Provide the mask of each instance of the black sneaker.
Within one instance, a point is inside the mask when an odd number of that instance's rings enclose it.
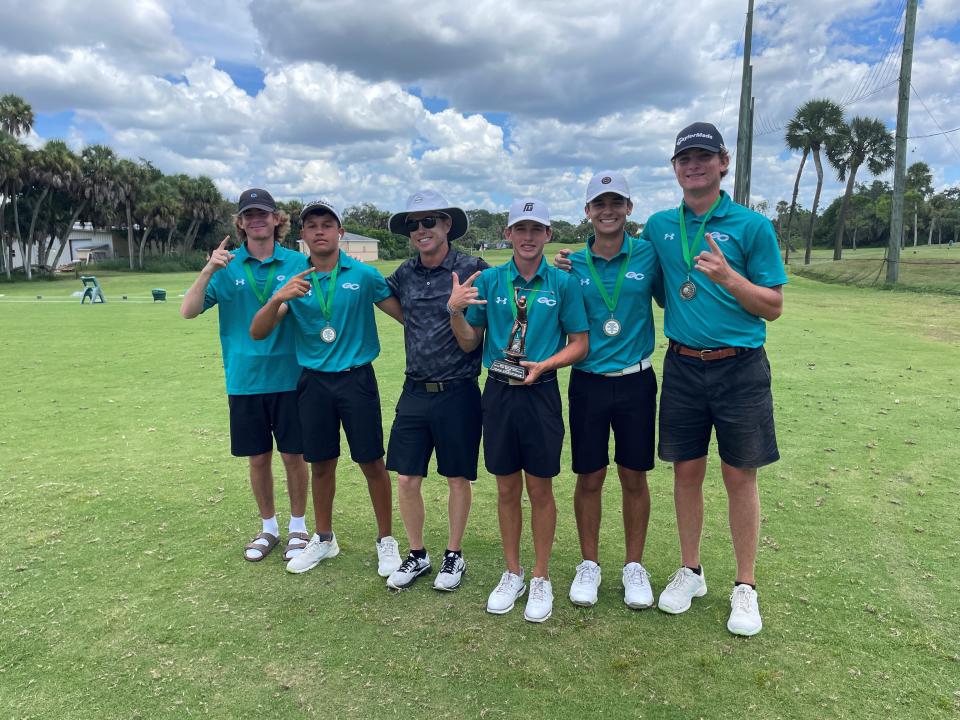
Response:
[[[441,591],[451,591],[457,588],[461,584],[463,576],[466,570],[466,564],[463,557],[453,552],[448,552],[445,555],[438,574],[434,582],[434,588]]]
[[[391,574],[387,579],[386,583],[389,588],[397,590],[403,589],[412,585],[416,580],[419,577],[430,573],[432,569],[428,553],[424,558],[418,558],[411,552],[403,561],[398,569]]]

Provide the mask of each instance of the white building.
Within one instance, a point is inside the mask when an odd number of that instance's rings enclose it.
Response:
[[[114,233],[109,229],[95,229],[90,223],[76,223],[69,235],[66,246],[58,261],[58,265],[68,265],[93,261],[123,257],[128,257],[127,239]],[[61,243],[55,240],[52,244],[47,258],[41,260],[36,255],[38,248],[34,245],[31,261],[34,266],[49,266],[54,262]],[[13,257],[11,268],[23,268],[23,259],[20,254],[20,248],[15,238],[10,238],[9,242]]]
[[[379,259],[377,239],[349,232],[345,232],[344,236],[340,239],[339,247],[349,256],[362,262],[371,262]],[[303,240],[298,240],[298,249],[304,254],[308,255],[309,251]]]

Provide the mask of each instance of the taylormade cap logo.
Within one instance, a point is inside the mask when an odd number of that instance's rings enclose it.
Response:
[[[671,160],[685,150],[692,148],[703,149],[715,153],[719,153],[725,149],[723,139],[716,127],[710,123],[696,122],[681,130],[676,137],[675,152]]]

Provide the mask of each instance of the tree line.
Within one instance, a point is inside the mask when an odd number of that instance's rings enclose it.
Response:
[[[847,121],[841,106],[828,99],[821,98],[808,101],[798,108],[787,125],[784,138],[786,148],[802,153],[790,203],[777,202],[775,219],[784,253],[784,261],[788,264],[791,252],[803,247],[805,264],[809,264],[813,245],[833,245],[833,260],[840,260],[845,246],[855,249],[858,245],[886,245],[889,241],[892,189],[888,183],[876,179],[869,185],[855,183],[858,172],[864,169],[875,177],[894,167],[894,136],[880,119],[856,116]],[[960,186],[934,194],[930,167],[919,161],[907,169],[904,198],[905,230],[901,243],[905,245],[912,232],[914,246],[923,230],[927,232],[927,244],[933,244],[935,230],[938,243],[943,241],[946,229],[948,242],[956,242],[960,233]],[[840,182],[845,182],[844,193],[833,201],[818,220],[819,201],[824,180],[824,157]],[[798,201],[800,181],[807,162],[811,157],[815,166],[817,182],[810,209],[806,211]]]

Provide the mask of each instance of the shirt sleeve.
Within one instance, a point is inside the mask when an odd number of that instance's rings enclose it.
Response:
[[[372,279],[374,284],[373,291],[374,302],[380,302],[390,297],[391,295],[391,290],[381,273],[376,268],[371,268],[373,275]]]
[[[398,298],[402,300],[400,289],[401,287],[399,275],[403,266],[401,265],[390,275],[385,279],[391,293]]]
[[[218,303],[218,292],[220,272],[217,272],[211,279],[207,285],[204,296],[204,300],[202,312],[208,310]]]
[[[746,263],[747,279],[754,284],[764,287],[772,287],[785,284],[788,282],[777,243],[776,233],[771,222],[766,218],[762,218],[750,238],[749,246],[745,248],[747,256]]]
[[[475,327],[487,327],[487,304],[478,304],[468,306],[465,314],[465,318],[468,323]],[[488,270],[484,270],[480,276],[473,285],[478,289],[478,298],[488,300],[490,293],[490,280],[496,274]]]
[[[589,331],[589,326],[582,293],[579,283],[567,273],[558,271],[558,275],[565,286],[563,293],[560,314],[561,327],[566,334],[585,332]]]

